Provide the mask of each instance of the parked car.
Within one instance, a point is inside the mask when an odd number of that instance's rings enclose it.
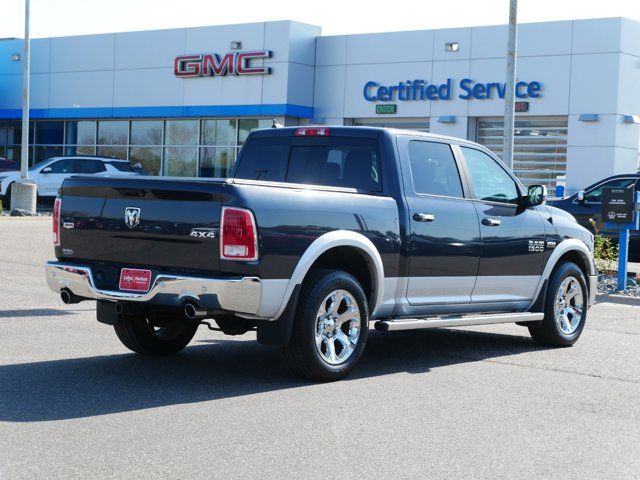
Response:
[[[83,156],[76,157],[53,157],[38,163],[29,169],[29,177],[33,179],[37,186],[37,196],[55,198],[61,185],[65,179],[77,174],[102,176],[117,175],[139,175],[131,166],[129,161],[103,157]],[[9,207],[11,189],[14,182],[20,178],[20,171],[0,172],[0,200]]]
[[[0,158],[0,172],[19,171],[20,167],[17,161],[13,160],[9,160],[5,158],[1,157]]]
[[[237,335],[256,329],[259,343],[281,346],[289,366],[302,377],[323,381],[341,379],[355,366],[365,348],[370,320],[382,331],[516,322],[527,327],[534,340],[542,345],[569,346],[579,338],[596,291],[596,271],[593,261],[593,236],[564,211],[543,205],[543,186],[524,187],[496,156],[480,145],[468,141],[417,132],[361,127],[263,129],[250,134],[228,179],[190,179],[74,177],[65,181],[55,205],[53,224],[56,261],[46,264],[48,286],[67,303],[97,299],[97,321],[114,326],[118,338],[128,349],[142,354],[167,355],[180,351],[190,342],[201,322],[213,319],[224,334]]]
[[[612,176],[599,181],[591,185],[571,196],[551,202],[553,206],[566,211],[575,217],[580,224],[591,231],[595,232],[590,220],[594,220],[596,224],[596,229],[606,236],[610,238],[617,244],[619,233],[615,230],[607,229],[601,216],[602,194],[603,189],[612,188],[626,188],[640,191],[640,173],[632,173]],[[640,262],[640,231],[633,231],[630,234],[629,255],[630,261]]]

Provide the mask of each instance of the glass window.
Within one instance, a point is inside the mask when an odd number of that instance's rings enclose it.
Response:
[[[168,120],[166,122],[165,145],[198,145],[198,120]]]
[[[635,184],[635,179],[625,178],[618,178],[604,183],[585,193],[584,201],[591,203],[602,203],[602,193],[603,189],[613,188],[622,189],[630,188],[634,188]]]
[[[273,120],[265,119],[240,119],[238,125],[238,144],[242,145],[251,131],[258,129],[265,128],[271,128]]]
[[[0,147],[1,147],[7,144],[7,124],[4,122],[0,122]]]
[[[158,120],[156,121],[131,121],[131,132],[130,145],[162,145],[162,121]]]
[[[128,139],[128,129],[129,121],[100,121],[98,124],[98,145],[127,145]]]
[[[63,155],[63,146],[37,146],[34,153],[35,161],[36,163],[41,161],[47,159],[54,157]]]
[[[18,121],[11,121],[7,122],[7,145],[17,145],[21,144],[21,133],[22,135],[21,121],[17,120]],[[29,135],[29,144],[33,143],[34,134],[34,122],[30,122]]]
[[[95,146],[82,146],[70,145],[65,148],[65,155],[71,156],[90,155],[95,155]]]
[[[66,124],[66,137],[65,144],[94,145],[96,142],[96,121],[68,121]]]
[[[382,189],[379,160],[377,150],[377,141],[373,139],[363,139],[331,138],[328,146],[293,146],[287,176],[287,181],[295,183],[302,183],[353,188],[366,191],[378,191]]]
[[[196,177],[197,161],[197,148],[193,147],[169,147],[164,149],[164,159],[163,170],[165,175],[171,176],[192,177]]]
[[[5,151],[5,157],[9,160],[14,160],[18,162],[22,161],[21,160],[21,148],[19,147],[7,147]]]
[[[81,159],[76,159],[76,166],[74,171],[78,173],[87,174],[93,174],[103,172],[107,170],[103,162],[97,160]]]
[[[50,173],[59,174],[69,174],[73,172],[73,160],[69,159],[63,159],[65,160],[60,160],[53,163],[48,167],[52,169]]]
[[[64,135],[64,122],[60,121],[38,121],[36,124],[36,144],[62,144]]]
[[[131,147],[130,152],[130,161],[134,169],[139,170],[145,175],[153,175],[155,176],[160,175],[162,150],[160,147],[151,148],[145,147]]]
[[[200,158],[199,177],[214,177],[223,178],[227,177],[235,159],[236,150],[235,148],[213,147],[204,147],[200,149]]]
[[[232,146],[236,145],[236,119],[226,119],[224,120],[203,120],[202,125],[202,145]]]
[[[127,147],[121,146],[123,147],[117,146],[101,146],[97,148],[97,155],[105,157],[121,159],[127,159]]]
[[[116,162],[109,162],[109,164],[117,170],[123,172],[133,172],[134,170],[131,163],[127,162],[118,161]]]
[[[517,204],[518,200],[518,191],[514,181],[498,163],[498,162],[483,152],[472,148],[463,147],[461,148],[466,160],[475,194],[475,199],[504,203]]]
[[[289,156],[290,144],[290,140],[283,138],[262,138],[254,140],[250,143],[242,150],[242,154],[239,160],[238,170],[235,175],[237,178],[257,180],[284,181]]]
[[[462,185],[453,154],[448,144],[422,141],[410,141],[408,150],[413,184],[416,193],[438,195],[463,198]]]

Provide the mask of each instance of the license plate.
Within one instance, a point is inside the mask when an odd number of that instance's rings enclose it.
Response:
[[[151,270],[123,268],[121,271],[119,285],[120,290],[140,292],[146,292],[150,290],[151,276]]]

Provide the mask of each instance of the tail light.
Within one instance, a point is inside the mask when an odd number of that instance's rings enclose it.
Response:
[[[228,207],[222,207],[220,251],[221,259],[251,261],[258,259],[257,236],[257,231],[254,217],[251,211],[245,209]]]
[[[54,202],[53,213],[53,240],[54,246],[60,246],[60,225],[61,203],[61,198],[56,198]]]

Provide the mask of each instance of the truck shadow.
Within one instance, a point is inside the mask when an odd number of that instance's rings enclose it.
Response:
[[[180,404],[200,402],[312,385],[293,376],[286,367],[278,349],[264,347],[254,342],[226,340],[207,341],[192,345],[180,354],[170,358],[155,358],[126,354],[48,361],[0,366],[0,422],[32,422],[80,418]],[[528,337],[472,331],[441,330],[387,333],[372,332],[364,355],[356,370],[346,381],[353,381],[402,372],[424,374],[433,369],[458,364],[515,355],[540,349]]]

